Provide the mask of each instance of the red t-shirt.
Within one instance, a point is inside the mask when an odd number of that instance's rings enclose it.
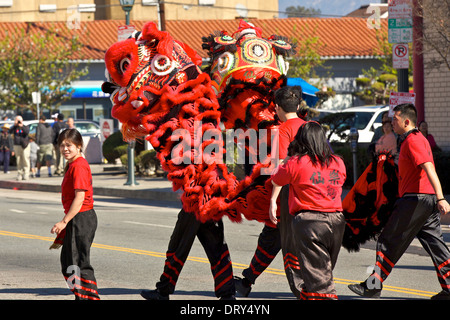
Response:
[[[427,139],[418,131],[409,134],[406,139],[402,142],[400,150],[398,166],[399,170],[399,195],[402,196],[406,193],[436,194],[429,180],[425,171],[419,166],[422,164],[428,162],[434,163],[433,157],[430,145]]]
[[[340,157],[335,157],[336,161],[333,160],[328,167],[322,168],[319,164],[313,165],[308,155],[300,157],[296,156],[290,158],[287,162],[277,167],[271,179],[278,185],[283,186],[289,183],[289,210],[292,215],[302,210],[325,212],[333,212],[342,211],[342,204],[341,197],[343,184],[346,178],[346,169],[343,161]]]
[[[75,189],[84,190],[85,192],[85,196],[82,207],[79,212],[87,211],[93,209],[93,196],[92,177],[90,167],[86,159],[82,157],[80,157],[75,160],[69,164],[67,172],[65,173],[63,181],[61,186],[62,194],[62,202],[66,215],[69,210],[72,203],[75,197]]]
[[[289,119],[281,124],[278,129],[279,135],[279,159],[285,159],[287,155],[288,151],[288,147],[290,143],[294,140],[295,136],[297,133],[299,128],[305,121],[300,118],[293,118]]]

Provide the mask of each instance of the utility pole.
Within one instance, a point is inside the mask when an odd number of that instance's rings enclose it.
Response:
[[[158,10],[158,14],[159,30],[162,31],[166,31],[165,20],[165,6],[164,1],[158,0],[158,4],[157,8]]]

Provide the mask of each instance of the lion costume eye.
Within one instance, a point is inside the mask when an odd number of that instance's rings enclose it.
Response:
[[[121,70],[122,74],[124,74],[128,68],[130,66],[131,62],[129,58],[125,58],[121,60],[119,64],[120,72]]]
[[[151,65],[151,69],[153,73],[159,76],[163,76],[167,75],[172,72],[175,67],[175,63],[166,56],[161,54],[156,54],[152,60]]]
[[[231,69],[233,69],[232,68],[234,64],[234,58],[233,54],[229,53],[230,52],[226,52],[219,56],[218,61],[218,71],[221,73],[225,72]]]

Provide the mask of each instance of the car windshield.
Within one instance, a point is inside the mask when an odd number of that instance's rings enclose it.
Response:
[[[74,124],[77,129],[81,134],[86,133],[90,133],[97,132],[98,130],[98,129],[94,124],[90,123],[74,123]]]
[[[348,120],[347,125],[348,123],[349,127],[353,127],[359,130],[362,130],[366,128],[374,113],[375,112],[350,112],[355,115],[349,119]]]

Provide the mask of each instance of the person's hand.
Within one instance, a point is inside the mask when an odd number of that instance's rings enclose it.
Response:
[[[277,220],[277,205],[276,201],[271,201],[270,203],[269,214],[269,218],[272,223],[276,225],[277,225],[278,221]]]
[[[65,230],[65,228],[67,224],[63,221],[59,221],[61,222],[56,223],[51,230],[52,235],[54,233],[59,234],[64,228]]]
[[[450,206],[447,200],[442,200],[437,202],[437,207],[440,213],[445,215],[446,214],[449,212],[450,212]]]

